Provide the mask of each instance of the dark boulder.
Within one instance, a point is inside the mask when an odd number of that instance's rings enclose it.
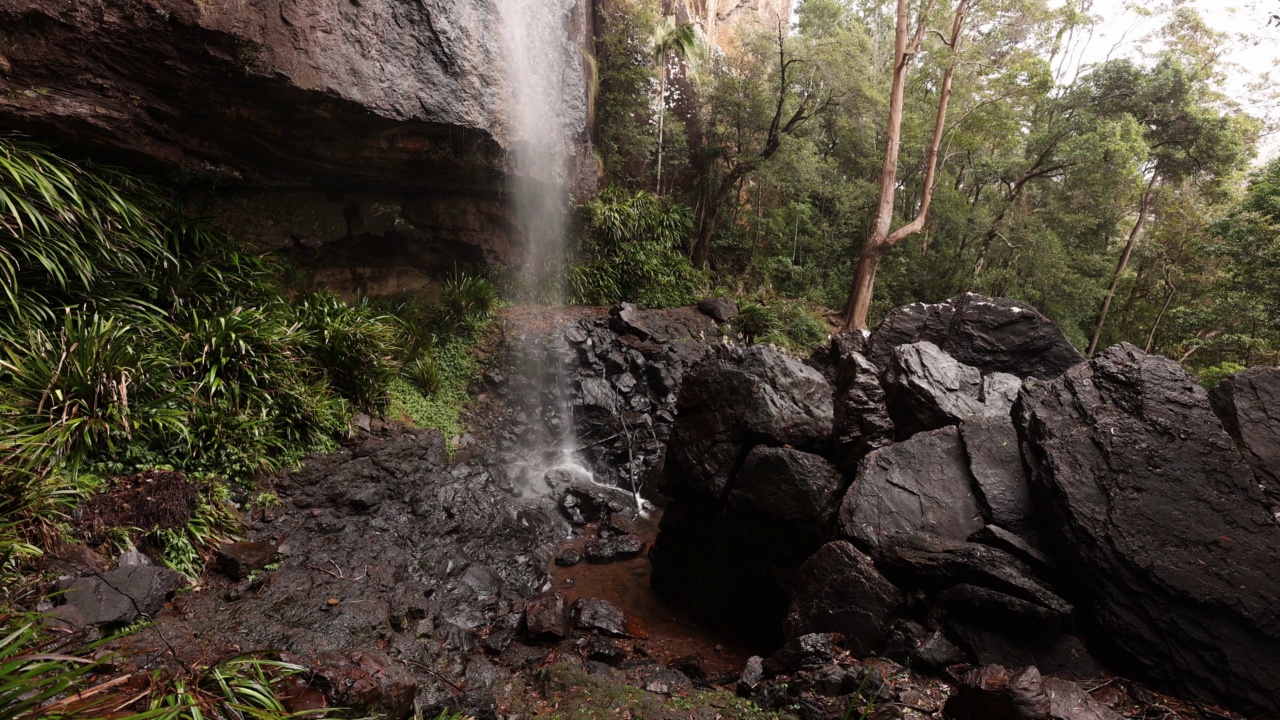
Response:
[[[739,310],[736,302],[730,298],[708,298],[700,301],[696,306],[699,311],[721,324],[730,322],[739,315]]]
[[[733,482],[730,498],[731,503],[740,507],[748,507],[760,514],[785,521],[794,521],[812,527],[820,524],[832,508],[833,500],[841,486],[841,477],[836,468],[820,456],[787,448],[757,446],[749,452]]]
[[[895,347],[882,380],[889,414],[900,438],[908,437],[916,433],[958,424],[970,416],[1008,416],[1021,383],[1016,376],[1002,373],[984,375],[975,368],[962,364],[928,341]]]
[[[131,622],[142,616],[153,617],[172,594],[187,583],[182,575],[166,568],[151,566],[133,566],[116,569],[112,572],[79,578],[64,582],[60,586],[64,603],[58,610],[58,615],[74,625],[117,625]]]
[[[847,352],[835,362],[833,406],[834,414],[834,454],[842,467],[853,468],[860,459],[872,450],[889,444],[894,440],[895,428],[887,407],[885,393],[879,378],[879,370],[859,352]]]
[[[978,501],[988,522],[1016,533],[1029,531],[1033,525],[1033,507],[1023,466],[1017,432],[1008,415],[998,416],[979,416],[966,418],[960,426],[960,433]]]
[[[825,445],[832,432],[831,388],[819,372],[768,347],[754,346],[747,349],[721,346],[687,372],[677,404],[678,412],[668,446],[663,487],[676,496],[695,493],[710,499],[723,500],[729,480],[752,447],[758,444],[789,445],[798,449],[812,449]]]
[[[1257,367],[1246,370],[1224,379],[1209,394],[1212,407],[1235,442],[1267,494],[1274,508],[1280,508],[1280,368]]]
[[[1012,300],[968,294],[937,304],[916,303],[896,309],[872,332],[868,345],[868,358],[879,367],[887,368],[893,347],[923,341],[932,342],[960,362],[985,372],[1011,373],[1020,377],[1055,378],[1084,359],[1066,338],[1060,328],[1029,305]]]
[[[968,541],[990,546],[1008,553],[1029,566],[1041,577],[1052,578],[1056,568],[1048,556],[1022,538],[996,525],[988,525],[969,536]]]
[[[967,661],[964,652],[952,642],[940,628],[930,630],[913,620],[898,620],[891,626],[884,650],[885,656],[898,662],[924,668],[942,668]]]
[[[962,541],[985,524],[972,486],[957,427],[949,427],[936,431],[918,434],[905,441],[873,451],[860,464],[855,481],[843,498],[837,520],[840,533],[866,549],[874,548],[884,534],[902,531],[926,532]]]
[[[848,648],[858,657],[866,657],[876,651],[884,640],[889,622],[903,601],[902,593],[878,572],[871,559],[846,542],[837,541],[826,544],[800,567],[796,583],[796,589],[784,625],[784,633],[789,639],[813,633],[836,632],[842,635]]]
[[[278,554],[275,546],[268,543],[242,541],[225,545],[218,550],[216,559],[219,570],[232,579],[239,580],[247,577],[254,572],[262,569],[273,562]]]
[[[1055,559],[1072,578],[1072,588],[1097,630],[1089,639],[1093,649],[1103,648],[1114,666],[1143,675],[1174,691],[1269,715],[1280,715],[1280,575],[1280,531],[1251,471],[1211,410],[1205,390],[1179,364],[1126,345],[1115,346],[1050,383],[1031,383],[1024,391],[1014,414],[1033,469],[1031,482],[1046,539]]]
[[[820,346],[812,352],[806,363],[818,370],[833,386],[836,382],[837,376],[841,363],[855,353],[865,356],[867,347],[868,333],[856,331],[833,334],[826,345]]]
[[[945,716],[953,720],[1046,720],[1050,719],[1051,701],[1039,670],[1034,665],[1014,674],[1000,665],[985,665],[962,675],[953,694],[945,704]]]

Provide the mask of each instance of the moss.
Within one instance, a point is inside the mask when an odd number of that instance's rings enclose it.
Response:
[[[526,717],[565,720],[600,720],[629,717],[650,720],[675,720],[708,716],[732,720],[783,720],[793,716],[763,711],[750,701],[737,697],[730,692],[715,690],[697,690],[666,696],[648,692],[619,677],[604,677],[587,674],[578,668],[561,664],[541,670],[525,681],[525,686],[514,688],[512,710]]]
[[[436,390],[427,396],[404,377],[392,381],[390,388],[391,402],[390,417],[409,421],[416,426],[439,430],[447,440],[464,433],[466,429],[462,422],[462,414],[471,395],[470,388],[480,378],[481,364],[475,351],[481,332],[474,337],[458,337],[436,346],[429,351],[436,369]]]

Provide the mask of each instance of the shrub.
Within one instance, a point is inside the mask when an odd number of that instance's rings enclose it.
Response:
[[[393,318],[378,313],[370,304],[347,305],[330,293],[315,293],[303,299],[297,306],[297,316],[300,330],[305,334],[304,347],[313,360],[323,369],[333,390],[362,410],[379,413],[386,408],[389,384],[400,372],[397,330]]]
[[[799,302],[779,300],[767,305],[756,303],[745,303],[741,305],[739,315],[732,323],[746,341],[753,343],[774,344],[795,352],[809,352],[828,338],[829,328],[823,320]]]
[[[587,233],[579,248],[579,262],[570,268],[569,281],[575,302],[591,304],[609,304],[626,300],[647,307],[672,307],[691,303],[706,283],[703,275],[692,267],[680,250],[693,227],[693,213],[689,208],[663,199],[645,190],[629,194],[617,188],[608,188],[598,198],[582,208],[587,220]]]
[[[455,268],[441,286],[438,306],[433,317],[434,328],[441,334],[472,333],[491,319],[498,304],[498,295],[495,286],[483,277],[464,273]]]

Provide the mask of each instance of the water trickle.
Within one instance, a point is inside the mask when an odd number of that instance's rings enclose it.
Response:
[[[566,26],[578,0],[501,0],[497,6],[501,27],[508,86],[507,111],[507,136],[513,159],[509,188],[513,209],[524,236],[521,297],[523,303],[562,306],[567,244],[568,182],[572,160],[571,130],[565,111],[567,94],[581,90],[580,60],[572,43],[567,42]],[[591,480],[591,471],[578,457],[570,392],[563,343],[549,342],[543,351],[533,347],[526,354],[525,376],[531,380],[531,407],[551,410],[531,422],[531,430],[521,440],[522,459],[512,471],[528,493],[547,496],[556,486]]]

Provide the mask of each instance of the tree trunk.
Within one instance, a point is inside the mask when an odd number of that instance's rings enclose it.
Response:
[[[1154,341],[1157,332],[1178,290],[1176,286],[1166,281],[1169,286],[1169,291],[1166,296],[1165,300],[1154,322],[1150,331],[1144,348],[1144,352],[1151,353],[1154,345]]]
[[[1102,305],[1098,313],[1086,357],[1092,357],[1095,353],[1100,340],[1103,328],[1120,281],[1127,266],[1148,216],[1154,187],[1158,176],[1153,174],[1140,200],[1139,215],[1128,237]]]
[[[665,93],[666,67],[666,58],[664,54],[659,74],[660,78],[659,93],[657,158],[656,175],[656,194],[661,195],[664,126],[665,114]]]
[[[956,62],[954,56],[957,51],[969,0],[960,0],[955,11],[951,36],[947,44],[952,49],[953,56],[944,73],[932,140],[924,160],[925,172],[920,206],[915,219],[891,233],[897,179],[907,67],[919,48],[925,29],[925,22],[934,2],[929,2],[922,13],[914,35],[908,43],[909,8],[907,0],[898,0],[895,34],[895,62],[891,88],[889,119],[881,174],[880,193],[870,234],[861,252],[842,319],[843,328],[847,331],[866,329],[868,311],[874,289],[875,272],[880,260],[888,250],[904,239],[921,231],[926,221],[934,190],[938,156],[944,131]]]

